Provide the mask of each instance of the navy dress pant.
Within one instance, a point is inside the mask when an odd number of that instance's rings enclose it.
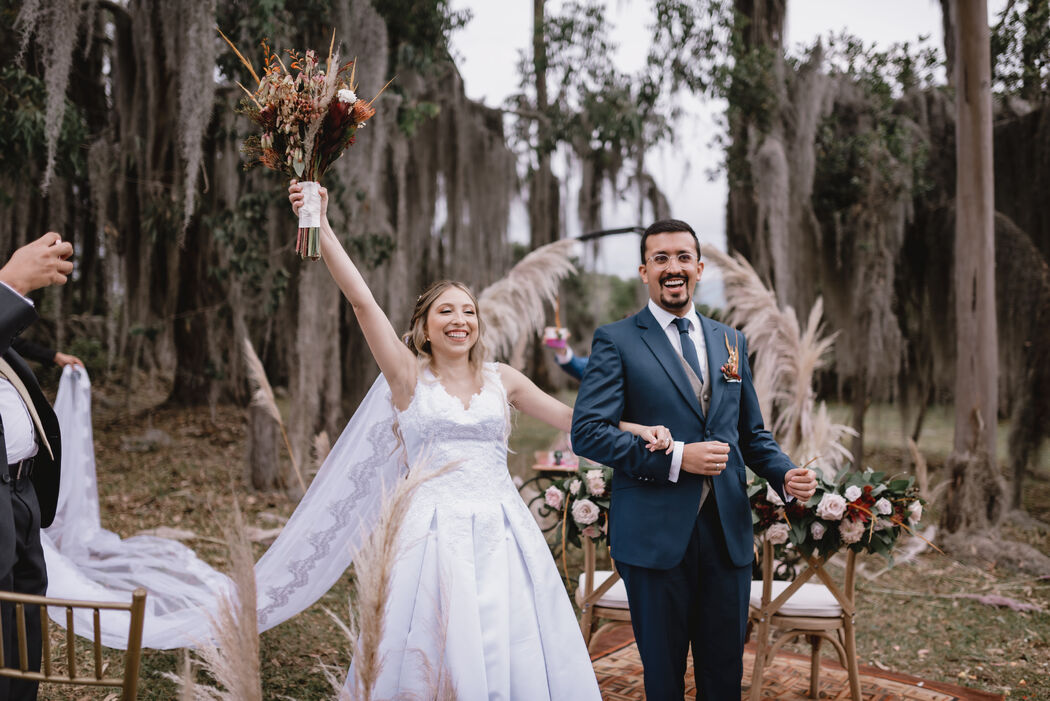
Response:
[[[616,566],[626,587],[634,632],[644,669],[644,682],[647,701],[683,701],[685,689],[686,655],[692,645],[697,701],[738,701],[741,697],[742,660],[750,590],[751,566],[737,567],[730,561],[712,490],[696,518],[685,556],[679,564],[667,570],[651,569],[617,562]]]

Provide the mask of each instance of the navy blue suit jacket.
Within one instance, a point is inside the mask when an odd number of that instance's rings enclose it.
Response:
[[[586,369],[588,361],[587,357],[581,357],[574,353],[572,357],[565,363],[558,363],[559,367],[565,372],[577,380],[581,380]]]
[[[611,555],[617,562],[655,569],[668,569],[682,561],[698,511],[702,487],[701,477],[682,470],[676,483],[667,481],[672,457],[662,452],[649,453],[642,439],[617,429],[621,420],[647,425],[662,424],[671,430],[674,440],[688,443],[715,440],[730,444],[728,465],[722,474],[711,479],[730,558],[736,566],[745,566],[753,560],[752,521],[746,490],[745,464],[783,494],[783,475],[794,466],[765,428],[748,363],[746,340],[737,330],[700,315],[708,358],[705,379],[711,390],[708,416],[703,414],[677,353],[647,307],[634,316],[599,328],[595,333],[591,353],[574,408],[572,431],[573,450],[579,455],[614,468],[610,528]],[[720,369],[728,359],[727,339],[738,348],[740,382],[727,381]]]

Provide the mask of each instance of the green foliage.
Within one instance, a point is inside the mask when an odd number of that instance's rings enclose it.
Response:
[[[733,3],[729,0],[654,0],[655,22],[653,28],[653,39],[648,60],[653,74],[658,76],[673,90],[685,88],[694,93],[724,97],[732,81],[732,67],[738,57],[744,53],[741,35],[745,20],[734,12]]]
[[[660,102],[661,94],[659,83],[647,69],[633,76],[617,70],[608,59],[617,47],[610,41],[603,3],[567,2],[560,14],[545,17],[546,61],[545,78],[550,99],[544,110],[537,103],[533,56],[524,54],[519,59],[519,92],[508,99],[508,106],[522,117],[515,124],[513,136],[519,144],[540,154],[550,153],[561,143],[571,144],[579,150],[588,149],[609,162],[641,152],[669,135],[669,109]]]
[[[407,137],[413,137],[421,124],[428,119],[436,117],[440,112],[440,106],[434,102],[424,101],[405,101],[399,109],[397,117],[399,130]]]
[[[216,242],[226,253],[227,262],[221,265],[218,260],[209,271],[210,276],[217,280],[224,280],[231,276],[238,278],[244,285],[247,294],[252,297],[264,296],[264,313],[268,315],[277,311],[287,290],[290,276],[285,267],[274,262],[271,252],[259,238],[261,232],[265,231],[265,222],[270,213],[271,205],[280,198],[277,190],[250,192],[242,196],[233,210],[222,210],[206,218],[204,226],[213,232]]]
[[[866,45],[856,37],[842,34],[829,37],[826,50],[822,48],[826,69],[831,75],[849,81],[859,89],[859,95],[848,103],[840,101],[820,125],[816,139],[817,157],[813,196],[814,208],[821,221],[830,221],[834,215],[862,202],[873,183],[882,187],[889,198],[900,187],[910,187],[912,196],[920,196],[932,186],[925,173],[929,155],[928,142],[917,137],[913,123],[898,107],[899,98],[908,90],[932,88],[938,70],[943,68],[943,59],[937,50],[924,44],[925,38],[915,47],[906,42],[893,44],[885,52]],[[818,47],[814,45],[806,55],[791,59],[796,67],[811,58]]]
[[[385,263],[390,260],[397,247],[396,240],[388,235],[370,232],[351,238],[348,244],[349,252],[353,260],[363,267],[373,269]]]
[[[991,46],[993,85],[996,92],[1003,95],[1018,95],[1030,100],[1036,100],[1050,92],[1050,0],[1020,0],[1008,4],[999,17],[999,21],[993,28],[991,36]]]
[[[436,65],[445,63],[448,59],[448,41],[451,34],[466,25],[471,19],[471,10],[452,10],[450,0],[375,0],[374,7],[386,22],[391,55],[390,64],[393,71],[410,69],[423,73],[431,72]]]
[[[14,65],[9,65],[0,70],[0,133],[0,175],[6,179],[17,180],[36,177],[35,173],[46,159],[45,119],[46,115],[46,91],[43,81]],[[59,138],[56,171],[59,175],[81,177],[85,174],[85,153],[81,147],[88,140],[86,123],[82,111],[67,101]]]

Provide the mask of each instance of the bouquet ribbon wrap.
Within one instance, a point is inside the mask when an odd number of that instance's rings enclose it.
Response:
[[[302,206],[299,210],[299,233],[297,243],[297,251],[301,256],[316,259],[320,257],[319,240],[319,229],[321,221],[321,200],[319,191],[320,185],[317,181],[305,181],[300,183],[304,197]]]

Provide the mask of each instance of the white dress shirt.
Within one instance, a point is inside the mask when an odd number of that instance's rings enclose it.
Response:
[[[7,463],[11,464],[36,455],[38,449],[34,425],[28,409],[21,396],[12,383],[4,377],[0,377],[0,417],[3,423],[4,438],[7,455]],[[32,300],[23,296],[4,282],[0,282],[17,294],[29,305],[33,305]]]
[[[690,322],[688,334],[695,347],[700,366],[704,374],[702,379],[705,384],[710,380],[705,340],[701,331],[699,317],[694,308],[690,304],[689,311],[681,316]],[[648,307],[657,322],[663,329],[672,346],[678,354],[682,355],[680,332],[674,322],[677,317],[673,314],[662,308],[651,299],[648,303]],[[668,480],[676,483],[680,473],[684,450],[684,441],[674,441],[671,463]]]

